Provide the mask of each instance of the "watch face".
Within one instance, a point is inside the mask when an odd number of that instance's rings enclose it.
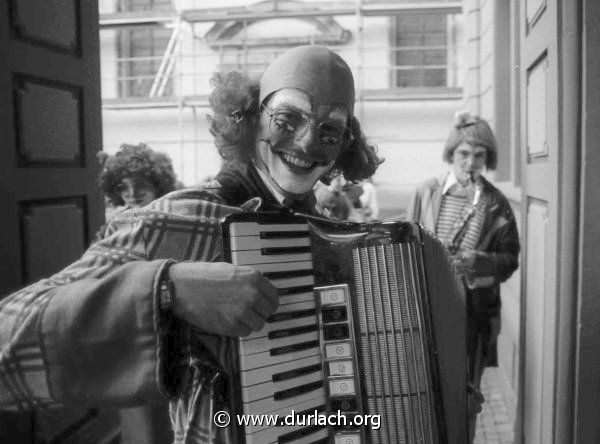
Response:
[[[164,311],[170,312],[172,310],[174,302],[174,290],[172,280],[171,282],[168,278],[164,278],[160,283],[160,308]]]

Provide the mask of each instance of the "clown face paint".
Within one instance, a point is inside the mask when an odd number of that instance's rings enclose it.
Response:
[[[323,121],[345,126],[349,115],[343,106],[335,105],[312,105],[310,96],[302,91],[294,89],[284,89],[274,93],[265,105],[258,122],[257,138],[255,146],[254,160],[255,164],[268,178],[269,184],[283,194],[286,198],[297,199],[310,192],[318,180],[330,171],[341,151],[343,145],[325,145],[319,141],[318,132],[318,127]],[[311,123],[306,133],[298,137],[278,137],[271,129],[271,125],[280,123],[272,122],[272,117],[268,114],[274,110],[288,110],[310,117]]]

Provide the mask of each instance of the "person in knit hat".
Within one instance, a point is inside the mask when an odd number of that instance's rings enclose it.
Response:
[[[483,176],[484,171],[495,169],[497,161],[497,141],[487,121],[466,111],[456,112],[454,125],[451,129],[442,154],[443,160],[449,164],[449,171],[437,177],[433,177],[418,185],[408,209],[407,219],[419,222],[434,232],[447,247],[462,278],[467,296],[468,326],[467,352],[469,358],[470,382],[473,390],[479,390],[482,374],[486,366],[497,366],[497,338],[500,331],[500,284],[508,279],[518,267],[520,247],[518,231],[514,214],[506,197]],[[470,417],[471,436],[474,436],[475,414]]]

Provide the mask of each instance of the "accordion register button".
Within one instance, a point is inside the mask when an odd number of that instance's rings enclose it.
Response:
[[[361,444],[361,439],[359,434],[339,434],[334,436],[334,443],[337,444]]]
[[[345,323],[341,324],[336,324],[324,326],[323,331],[323,336],[325,340],[329,340],[348,339],[349,337],[349,326]]]
[[[334,307],[323,308],[321,312],[322,319],[324,323],[339,322],[347,320],[347,310],[345,306],[340,306]]]
[[[328,364],[329,376],[346,376],[354,374],[353,367],[353,361],[342,360],[344,361],[330,361]]]
[[[350,342],[338,342],[334,343],[328,344],[325,347],[325,352],[326,358],[350,357],[352,355],[351,350],[351,346]]]
[[[353,379],[339,379],[337,380],[333,380],[329,381],[329,390],[331,396],[344,395],[355,394],[355,385]]]
[[[356,397],[341,397],[337,398],[331,400],[331,411],[335,412],[339,411],[342,412],[357,411],[357,401]]]
[[[345,287],[336,287],[332,288],[319,290],[320,294],[320,300],[322,305],[338,304],[343,303],[346,301]]]

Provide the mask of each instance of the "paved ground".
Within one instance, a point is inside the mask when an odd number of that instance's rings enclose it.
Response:
[[[497,368],[486,368],[482,379],[481,388],[486,400],[482,413],[478,416],[474,444],[514,444],[514,426],[508,411],[500,389],[499,377]]]

